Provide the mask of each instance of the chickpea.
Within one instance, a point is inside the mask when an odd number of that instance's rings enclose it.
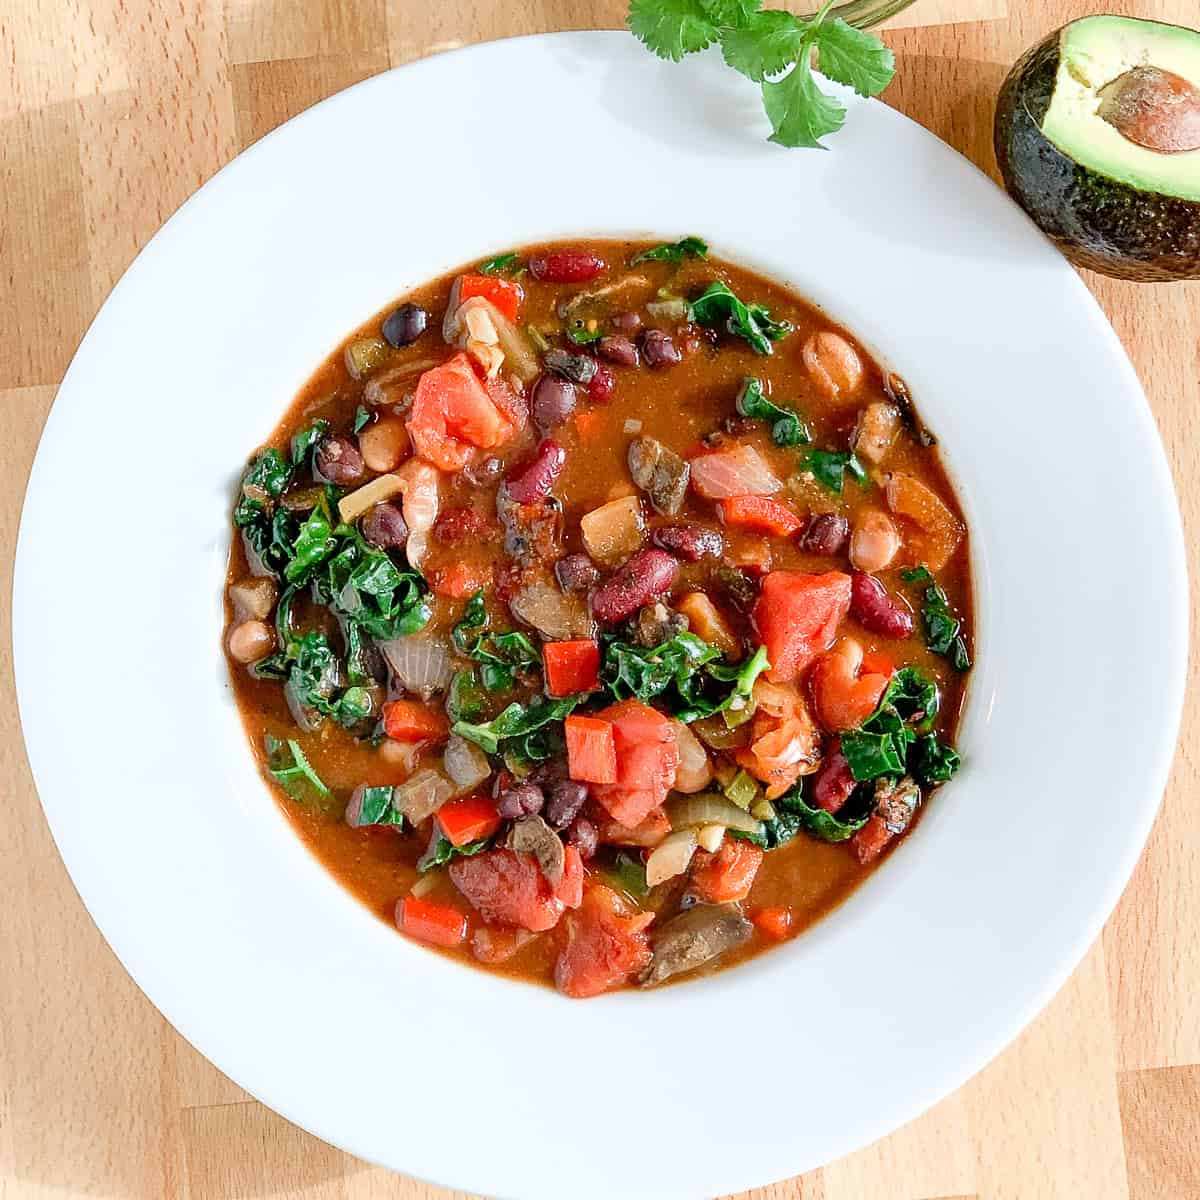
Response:
[[[901,538],[894,522],[884,513],[878,510],[868,510],[858,518],[850,540],[849,557],[852,565],[861,572],[873,573],[884,569],[892,562],[900,548]]]
[[[820,390],[837,403],[848,402],[859,388],[864,374],[862,362],[854,348],[846,339],[831,331],[821,331],[810,336],[803,345],[801,355],[804,366]]]
[[[359,448],[364,463],[372,472],[385,473],[392,471],[399,463],[408,449],[409,440],[404,421],[398,417],[384,417],[363,428],[358,436]]]
[[[257,662],[271,653],[276,645],[273,631],[265,622],[255,619],[249,619],[241,622],[233,627],[228,638],[228,646],[231,656],[240,663],[247,664]]]

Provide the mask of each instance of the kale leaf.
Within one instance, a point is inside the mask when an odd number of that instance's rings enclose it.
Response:
[[[808,452],[802,464],[821,484],[836,494],[841,494],[847,471],[859,484],[866,484],[869,480],[866,470],[853,452],[847,451],[838,452],[813,449]]]
[[[515,740],[523,753],[529,745],[528,736],[555,722],[563,721],[587,696],[583,693],[556,699],[537,698],[527,704],[516,702],[509,704],[497,717],[486,723],[475,724],[461,720],[454,723],[452,731],[472,741],[488,754],[499,754],[501,743]]]
[[[700,237],[688,236],[674,243],[665,243],[634,254],[629,260],[629,266],[649,261],[666,261],[679,264],[686,256],[701,259],[707,258],[708,246]]]
[[[473,856],[487,849],[492,841],[487,838],[457,846],[439,832],[436,840],[421,857],[417,864],[418,872],[422,874],[432,869],[445,865],[455,858]]]
[[[722,325],[730,333],[743,338],[760,355],[772,354],[772,342],[780,340],[792,332],[791,322],[774,320],[765,305],[743,302],[721,279],[711,283],[689,306],[689,319],[703,325],[713,326]]]
[[[291,739],[284,741],[267,734],[265,740],[268,769],[276,780],[292,798],[302,802],[307,802],[315,798],[319,801],[329,796],[329,789],[314,770],[296,741]]]
[[[369,825],[402,827],[405,817],[393,806],[394,788],[390,786],[366,786],[363,790],[361,803],[358,816],[358,825],[363,826]]]
[[[479,674],[483,687],[490,691],[507,690],[513,688],[518,672],[541,669],[541,657],[528,636],[518,631],[489,632],[490,618],[485,605],[483,590],[478,590],[469,600],[459,621],[452,629],[452,641],[458,653],[481,664]]]
[[[737,411],[744,417],[766,421],[770,427],[773,441],[780,447],[791,447],[812,442],[811,433],[798,414],[791,410],[780,407],[767,398],[761,381],[753,377],[746,377],[739,390],[736,400]]]
[[[907,582],[924,588],[922,619],[926,643],[930,650],[949,659],[957,671],[964,672],[970,668],[971,664],[962,630],[962,621],[954,615],[945,591],[937,583],[926,567],[920,566],[901,573],[901,578]]]

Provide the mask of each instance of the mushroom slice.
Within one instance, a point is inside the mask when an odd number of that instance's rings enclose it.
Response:
[[[747,940],[753,931],[753,924],[745,918],[738,904],[724,905],[698,905],[665,922],[652,936],[652,962],[639,979],[642,986],[655,986],[678,974],[695,969]]]
[[[532,854],[537,861],[542,873],[553,888],[561,883],[565,867],[564,845],[560,838],[539,814],[521,818],[514,823],[506,841],[507,847],[514,851]]]

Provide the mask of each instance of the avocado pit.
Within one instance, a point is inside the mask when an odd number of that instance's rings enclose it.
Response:
[[[1099,90],[1100,105],[1097,114],[1131,142],[1150,150],[1166,154],[1184,153],[1200,149],[1200,90],[1188,80],[1172,72],[1153,66],[1138,66],[1124,73]]]

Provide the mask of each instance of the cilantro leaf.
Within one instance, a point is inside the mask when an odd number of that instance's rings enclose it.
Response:
[[[875,96],[886,88],[894,76],[895,61],[893,52],[876,37],[849,24],[838,16],[824,20],[816,29],[815,36],[820,71],[832,80],[851,86],[860,96]]]
[[[810,442],[811,433],[795,411],[780,407],[767,399],[761,381],[750,376],[743,380],[736,399],[737,411],[744,417],[763,420],[769,423],[773,441],[780,447],[791,447]]]
[[[753,14],[742,27],[724,32],[721,37],[722,51],[726,64],[756,82],[762,82],[769,76],[778,74],[798,58],[806,33],[804,21],[789,12],[778,10],[770,10]]]
[[[737,27],[743,24],[755,14],[760,6],[760,0],[701,0],[701,5],[714,23],[721,27]]]
[[[773,130],[769,140],[785,147],[825,148],[819,139],[840,130],[845,121],[846,109],[839,101],[825,94],[817,87],[808,59],[809,42],[806,38],[794,68],[779,80],[763,82],[761,90],[765,109]]]
[[[432,869],[443,865],[458,857],[468,857],[476,855],[488,848],[492,839],[487,838],[457,846],[439,832],[429,847],[422,855],[416,864],[418,872],[422,874]]]
[[[479,264],[475,270],[482,275],[509,275],[523,273],[524,265],[519,255],[514,252],[501,254]]]
[[[719,35],[717,24],[702,0],[631,0],[627,20],[632,33],[650,50],[659,57],[678,63],[686,54],[703,50],[717,40]]]
[[[723,324],[727,331],[746,340],[757,353],[769,356],[772,352],[772,342],[780,340],[792,332],[791,322],[774,320],[766,306],[756,303],[747,304],[738,297],[723,280],[715,280],[688,306],[689,319],[703,325]]]
[[[329,789],[314,770],[296,741],[291,739],[283,741],[268,734],[265,739],[268,769],[276,780],[292,798],[302,802],[312,799],[314,794],[319,800],[329,796]]]
[[[706,242],[695,236],[688,236],[674,243],[661,244],[650,249],[638,252],[629,259],[630,266],[649,261],[666,261],[677,263],[688,257],[703,259],[707,257],[708,247]]]

